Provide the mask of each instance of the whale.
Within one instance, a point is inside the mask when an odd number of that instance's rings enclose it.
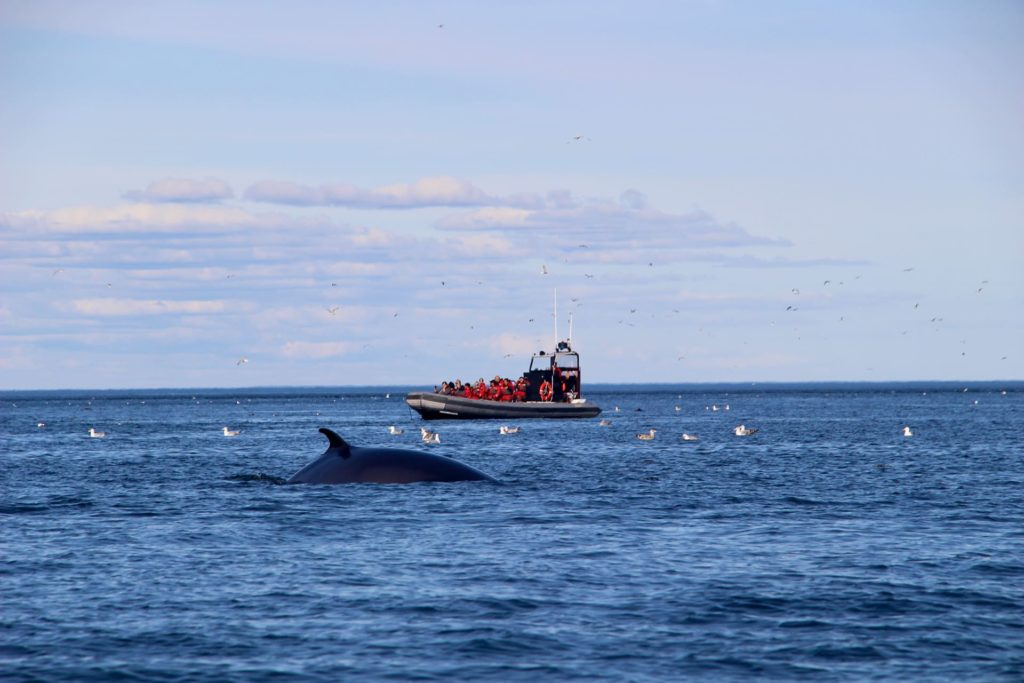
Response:
[[[333,484],[362,483],[395,484],[422,482],[497,481],[490,476],[468,465],[446,456],[412,450],[353,446],[329,428],[320,428],[319,432],[325,435],[329,442],[327,450],[318,458],[295,473],[286,483]]]

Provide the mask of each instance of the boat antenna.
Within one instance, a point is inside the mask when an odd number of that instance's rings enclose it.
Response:
[[[571,345],[572,340],[573,320],[573,313],[570,311],[568,319],[568,324],[569,330],[567,340]]]
[[[558,338],[558,327],[557,304],[557,287],[554,290],[554,344],[553,348],[557,349],[559,339]]]

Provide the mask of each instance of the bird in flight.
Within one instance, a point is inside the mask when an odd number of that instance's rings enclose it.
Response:
[[[240,366],[244,364],[247,364],[249,361],[247,357],[241,357],[236,363],[236,365]]]
[[[334,315],[336,314],[340,307],[336,305],[325,309],[330,313],[328,314]]]

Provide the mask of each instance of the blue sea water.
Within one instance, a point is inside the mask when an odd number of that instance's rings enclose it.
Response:
[[[443,441],[432,447],[417,443],[421,420],[405,406],[398,389],[319,389],[8,392],[0,397],[0,678],[6,681],[368,681],[973,680],[1024,680],[1024,384],[969,384],[603,387],[589,392],[609,420],[523,421],[520,434],[501,436],[496,422],[433,422]],[[319,426],[332,427],[354,444],[428,449],[462,460],[502,481],[443,484],[313,486],[280,483],[327,448]],[[760,431],[744,439],[731,432],[741,422]],[[107,432],[106,439],[88,438],[89,427]],[[220,434],[225,425],[242,432],[233,439]],[[680,441],[683,431],[699,434],[699,442]],[[389,436],[389,424],[405,428],[403,436]],[[634,435],[655,427],[652,442]]]

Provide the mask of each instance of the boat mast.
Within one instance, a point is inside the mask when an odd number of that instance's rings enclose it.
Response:
[[[557,305],[557,287],[554,290],[554,342],[553,347],[557,352],[558,340],[558,328]]]

